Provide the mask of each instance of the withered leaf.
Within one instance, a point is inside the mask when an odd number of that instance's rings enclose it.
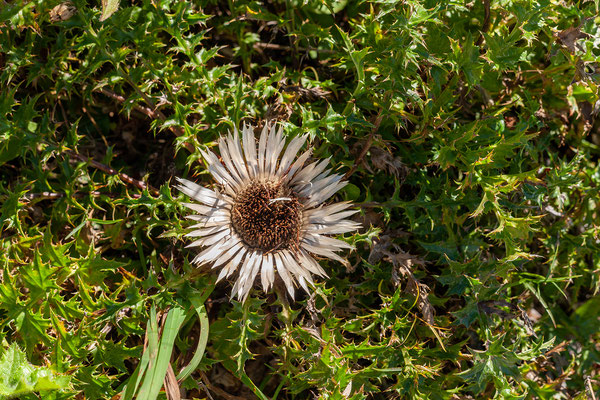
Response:
[[[392,280],[395,285],[399,285],[401,277],[407,280],[406,292],[417,298],[417,305],[425,321],[430,325],[434,325],[434,310],[428,299],[428,295],[430,291],[428,287],[417,280],[411,270],[412,266],[417,265],[425,266],[426,261],[419,257],[410,254],[404,251],[397,245],[393,243],[389,235],[382,235],[372,248],[368,258],[369,263],[375,263],[383,259],[391,263],[395,268],[392,275]]]
[[[586,33],[581,31],[580,27],[570,27],[556,34],[557,42],[565,47],[574,55],[577,49],[584,51],[583,47],[577,43],[578,40],[588,38],[591,36]]]
[[[68,20],[70,18],[77,12],[77,8],[73,4],[72,2],[68,1],[56,6],[50,10],[49,14],[51,22],[56,22]]]
[[[394,157],[390,152],[379,147],[372,146],[369,151],[371,156],[370,160],[374,167],[380,170],[386,171],[388,173],[395,176],[397,178],[404,178],[407,174],[407,169],[405,165],[401,161],[400,157]]]
[[[295,93],[299,102],[313,102],[321,99],[325,99],[330,96],[331,92],[318,87],[310,88],[305,88],[301,86],[297,85],[285,85],[281,87],[284,92],[288,92]]]

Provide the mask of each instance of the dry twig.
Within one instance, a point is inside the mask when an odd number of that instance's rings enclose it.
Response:
[[[67,154],[74,158],[87,163],[93,167],[111,175],[117,175],[124,182],[132,185],[137,187],[142,190],[148,190],[152,195],[157,196],[159,195],[159,191],[142,181],[135,179],[124,173],[120,173],[111,167],[108,166],[92,159],[74,152],[68,150]]]
[[[480,46],[483,41],[484,35],[488,30],[489,29],[490,21],[490,0],[483,0],[485,14],[484,15],[484,21],[482,26],[480,35],[475,43],[476,46]]]
[[[371,147],[374,139],[374,136],[377,132],[382,121],[383,117],[382,110],[380,110],[375,120],[374,126],[366,140],[366,142],[358,157],[356,159],[352,168],[345,174],[344,179],[348,179],[356,170],[358,166],[362,161]]]
[[[293,51],[294,49],[292,47],[278,44],[258,42],[252,46],[256,49],[266,49],[282,51]],[[334,50],[326,49],[322,49],[310,47],[298,47],[296,50],[306,52],[310,51],[314,51],[318,53],[330,54],[334,54],[335,52]]]
[[[134,105],[134,109],[144,114],[152,119],[159,119],[163,122],[166,118],[165,115],[159,110],[154,110],[148,107],[138,105]],[[103,94],[113,99],[123,103],[127,100],[124,97],[104,88],[98,90]],[[168,129],[174,134],[178,137],[184,135],[184,130],[180,127],[170,126]],[[190,153],[194,153],[194,147],[189,143],[185,143],[185,147]],[[144,95],[143,97],[147,99],[152,104],[151,100]]]

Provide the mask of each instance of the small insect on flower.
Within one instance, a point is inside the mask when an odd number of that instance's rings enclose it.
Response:
[[[187,247],[205,247],[192,261],[197,264],[212,264],[212,268],[220,268],[218,281],[238,273],[233,292],[241,301],[245,301],[258,275],[265,293],[272,287],[277,276],[281,278],[292,298],[297,284],[308,292],[308,285],[314,285],[312,274],[326,277],[326,273],[315,259],[314,255],[326,257],[346,264],[348,262],[334,252],[353,248],[345,242],[328,236],[354,231],[361,227],[359,223],[346,219],[358,210],[347,210],[353,205],[348,202],[323,205],[325,201],[345,185],[341,175],[331,174],[331,169],[326,169],[330,158],[307,164],[311,149],[294,158],[307,140],[307,135],[293,138],[287,145],[281,129],[265,126],[257,143],[252,126],[244,126],[241,144],[237,131],[219,139],[220,160],[214,153],[201,151],[210,172],[219,185],[217,190],[207,189],[188,180],[178,178],[178,189],[197,202],[183,204],[198,214],[187,217],[197,222],[186,236],[198,238]]]

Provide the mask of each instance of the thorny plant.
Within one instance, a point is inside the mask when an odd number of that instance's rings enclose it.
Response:
[[[122,392],[125,398],[258,398],[439,399],[490,398],[593,399],[599,396],[600,325],[599,125],[600,40],[599,1],[357,1],[343,0],[229,1],[121,1],[117,8],[102,10],[102,2],[37,0],[0,3],[0,337],[0,397],[110,399]],[[183,247],[184,197],[172,188],[180,175],[207,187],[212,184],[200,151],[215,150],[217,138],[245,123],[282,125],[286,140],[307,133],[316,159],[324,159],[350,182],[333,199],[358,204],[363,230],[343,239],[357,250],[348,254],[346,266],[320,260],[329,278],[316,280],[310,294],[300,294],[294,303],[256,290],[243,305],[230,297],[231,283],[215,283],[215,273],[190,265],[196,253]]]

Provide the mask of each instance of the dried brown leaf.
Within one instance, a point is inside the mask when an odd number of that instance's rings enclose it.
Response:
[[[167,400],[181,400],[181,396],[179,386],[173,368],[169,363],[166,375],[164,381],[164,386]]]
[[[597,112],[598,111],[594,112],[594,107],[587,101],[577,103],[579,111],[579,113],[582,119],[583,125],[583,132],[585,133],[589,132],[592,128],[594,123]]]
[[[49,13],[51,23],[52,22],[56,22],[68,20],[70,18],[77,12],[77,9],[72,2],[68,1],[60,4],[51,9]]]
[[[274,103],[269,106],[265,115],[265,120],[286,121],[290,118],[293,113],[293,104],[297,102],[301,103],[318,101],[320,99],[325,99],[329,97],[331,93],[318,87],[314,88],[307,88],[297,85],[281,85],[281,91],[289,94],[283,96],[279,96]]]
[[[293,105],[289,103],[284,103],[279,97],[276,102],[270,105],[269,106],[265,115],[265,121],[286,121],[290,118],[293,113]]]
[[[434,310],[428,299],[428,295],[430,290],[427,286],[419,282],[414,276],[411,269],[415,265],[425,266],[426,261],[419,257],[410,254],[404,251],[397,245],[393,243],[390,235],[382,235],[372,248],[368,258],[368,262],[372,264],[384,260],[392,263],[395,268],[392,275],[392,280],[395,285],[400,285],[401,277],[406,280],[407,284],[405,291],[413,296],[417,299],[417,305],[424,319],[429,325],[433,326],[434,322]]]
[[[519,306],[505,301],[497,300],[488,300],[484,301],[477,302],[478,309],[480,312],[488,315],[497,315],[506,320],[511,319],[516,320],[517,324],[523,326],[529,335],[532,336],[537,337],[533,329],[533,324],[526,311],[522,310]],[[505,310],[499,307],[507,308],[509,311]]]
[[[281,87],[284,92],[293,93],[297,96],[297,101],[302,102],[313,102],[321,99],[325,99],[330,98],[331,92],[318,87],[312,88],[305,88],[301,86],[297,85],[286,85]]]
[[[585,51],[582,46],[577,43],[578,40],[588,38],[591,36],[586,33],[581,31],[580,27],[570,27],[556,34],[557,42],[567,48],[570,53],[575,54],[577,50]]]
[[[407,284],[406,291],[417,299],[417,305],[425,321],[432,327],[434,323],[434,309],[428,299],[428,295],[430,291],[429,287],[415,279],[414,275],[406,268],[399,269],[404,273],[404,275],[407,280]]]
[[[373,166],[378,169],[386,172],[389,174],[393,175],[397,178],[405,178],[407,174],[407,168],[401,161],[400,157],[396,157],[387,150],[383,149],[379,147],[374,146],[369,149],[370,155],[370,160]]]
[[[592,82],[596,84],[600,83],[600,64],[595,62],[585,62],[580,59],[578,59],[575,66],[576,71],[575,75],[571,84],[582,81],[585,82]]]

